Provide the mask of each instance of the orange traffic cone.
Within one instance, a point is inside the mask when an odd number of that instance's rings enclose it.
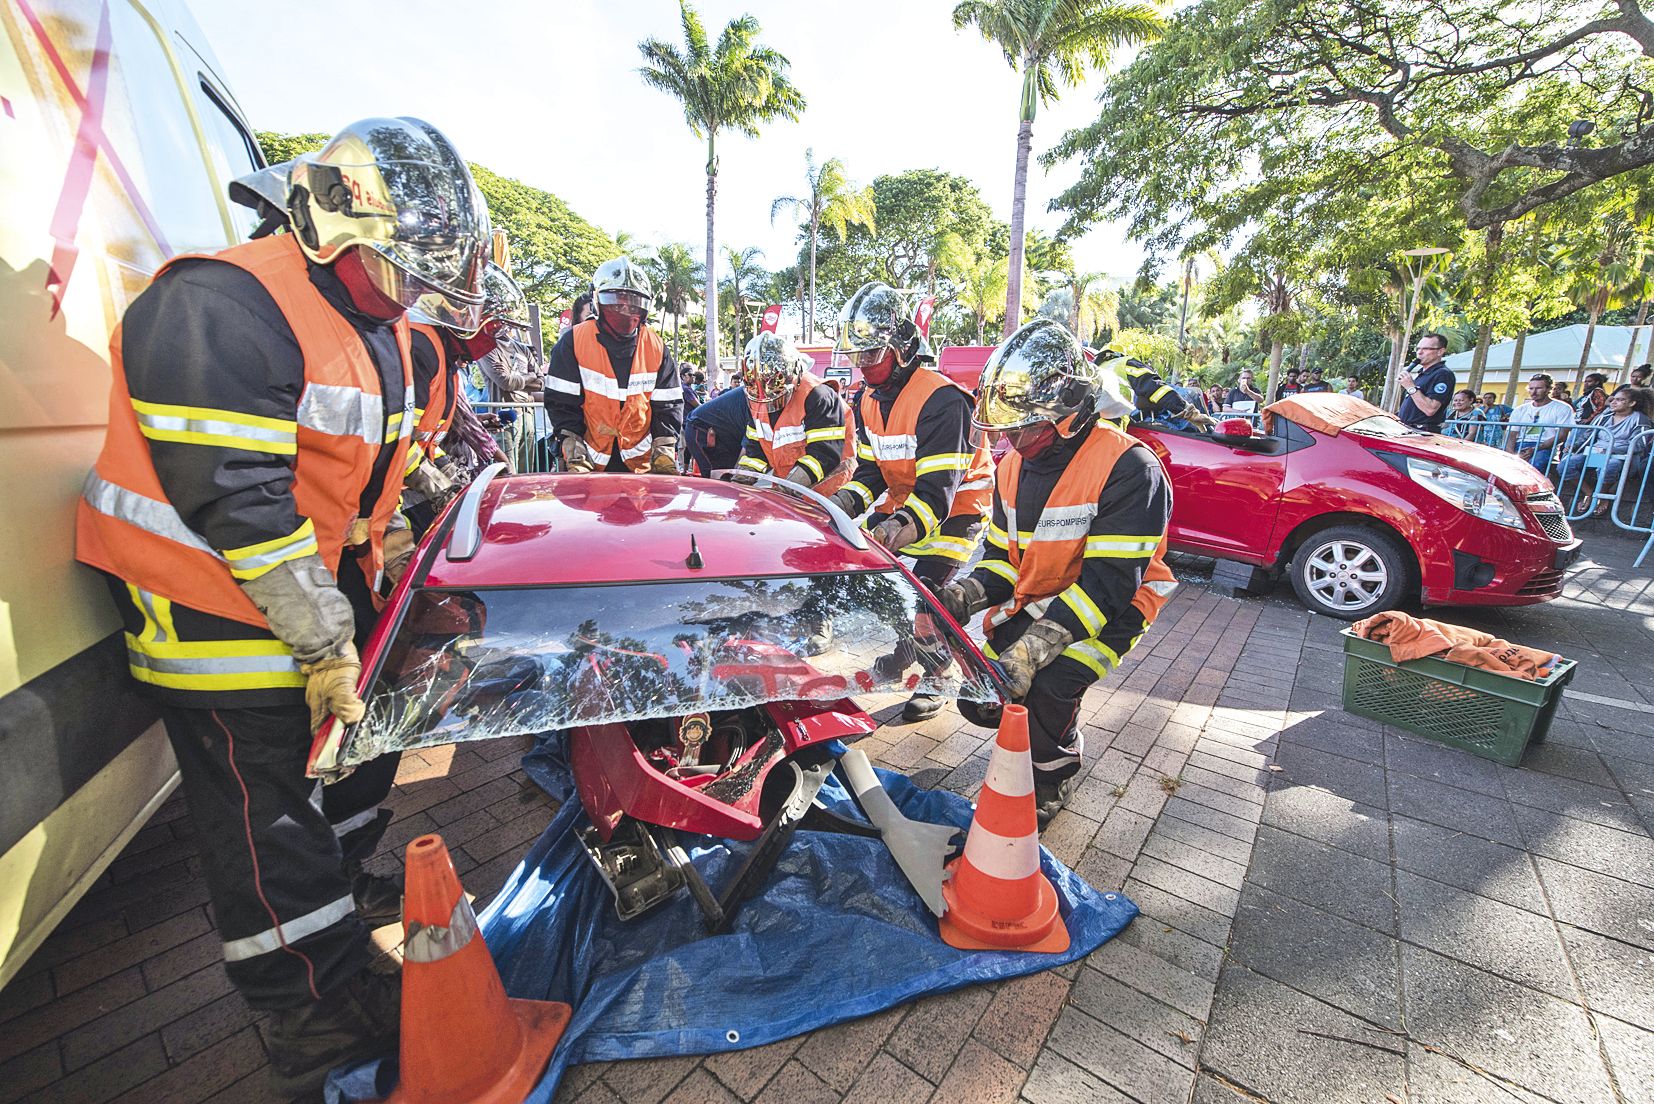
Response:
[[[399,1084],[387,1101],[408,1104],[520,1104],[540,1079],[571,1015],[569,1004],[507,998],[441,836],[430,834],[411,841],[406,850],[405,931]]]
[[[1055,889],[1040,870],[1037,816],[1026,707],[1008,704],[1004,708],[996,743],[962,856],[947,865],[953,876],[942,885],[947,909],[939,924],[943,940],[953,947],[970,950],[1025,950],[1060,954],[1070,948],[1069,934],[1061,918]]]

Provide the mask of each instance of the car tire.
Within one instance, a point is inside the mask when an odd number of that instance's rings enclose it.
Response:
[[[1317,613],[1344,620],[1355,620],[1394,608],[1401,600],[1410,584],[1411,559],[1397,538],[1375,527],[1351,525],[1331,527],[1313,534],[1298,549],[1289,569],[1292,584],[1302,604]]]

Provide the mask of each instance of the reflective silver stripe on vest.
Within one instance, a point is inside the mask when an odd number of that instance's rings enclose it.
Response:
[[[621,403],[628,397],[646,395],[655,389],[656,373],[634,371],[630,374],[626,388],[622,390],[614,378],[605,373],[580,366],[581,383],[586,390]]]
[[[274,927],[254,935],[228,941],[223,944],[225,962],[241,961],[278,950],[285,944],[290,946],[307,937],[318,933],[351,915],[356,910],[352,896],[347,895],[331,903],[293,920],[279,923]]]
[[[455,905],[448,926],[422,925],[416,922],[407,922],[404,949],[404,960],[408,962],[431,963],[441,961],[465,947],[476,933],[477,927],[475,916],[467,899],[462,895]]]
[[[208,545],[205,540],[185,525],[176,510],[170,503],[150,498],[105,480],[95,470],[88,475],[83,487],[83,498],[94,511],[126,523],[151,534],[173,541],[221,560],[222,556]]]
[[[915,459],[917,455],[917,435],[876,435],[867,430],[868,445],[876,461],[888,462]]]
[[[1041,512],[1032,534],[1019,534],[1019,543],[1025,543],[1030,536],[1032,541],[1066,541],[1083,539],[1087,536],[1098,509],[1096,502],[1071,506],[1046,506]]]
[[[273,672],[298,674],[302,673],[298,663],[291,654],[285,654],[197,657],[184,658],[159,656],[129,644],[127,655],[131,666],[164,674],[189,675],[211,675]]]
[[[637,444],[629,448],[621,448],[620,453],[622,460],[633,459],[651,452],[653,445],[653,437],[647,434]],[[610,458],[610,451],[600,451],[591,446],[589,442],[585,442],[587,453],[592,463],[599,466],[607,464]],[[619,436],[612,438],[610,450],[619,442]]]
[[[329,435],[356,437],[373,446],[384,444],[385,422],[383,398],[355,387],[308,383],[298,405],[297,420],[301,427]],[[407,433],[412,429],[406,416],[403,420]],[[411,402],[406,411],[411,415]]]

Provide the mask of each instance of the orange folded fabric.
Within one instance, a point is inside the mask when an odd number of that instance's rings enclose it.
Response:
[[[1436,656],[1450,661],[1532,681],[1547,677],[1562,657],[1555,654],[1515,644],[1481,631],[1391,611],[1352,624],[1352,630],[1358,636],[1387,645],[1394,662],[1405,662],[1428,656]]]

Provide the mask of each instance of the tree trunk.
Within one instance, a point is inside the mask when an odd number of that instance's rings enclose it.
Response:
[[[984,331],[985,321],[985,316],[980,314],[976,316],[976,343],[979,347],[985,343],[985,335]]]
[[[1309,359],[1310,349],[1309,341],[1305,341],[1300,344],[1299,348],[1298,367],[1301,373],[1307,368]]]
[[[1518,381],[1521,369],[1527,333],[1525,329],[1516,339],[1512,354],[1512,363],[1503,401],[1505,405],[1514,407],[1517,393]]]
[[[813,211],[810,226],[810,275],[809,308],[806,324],[805,344],[813,343],[816,331],[817,285],[817,240],[819,229],[818,217]]]
[[[1629,373],[1634,365],[1639,336],[1638,332],[1647,322],[1650,309],[1650,298],[1645,297],[1642,301],[1632,329],[1619,383],[1629,383]],[[1654,346],[1654,340],[1649,343]]]
[[[1580,361],[1576,373],[1576,383],[1582,382],[1591,355],[1595,329],[1607,297],[1608,289],[1603,288],[1593,295],[1588,313],[1588,322]]]
[[[1482,308],[1488,320],[1478,326],[1477,340],[1466,386],[1470,391],[1480,394],[1480,388],[1485,370],[1487,355],[1493,332],[1491,317],[1494,281],[1500,257],[1504,227],[1501,221],[1490,225],[1486,231],[1484,265],[1481,292]]]
[[[680,316],[678,310],[672,311],[673,321],[673,355],[675,361],[679,358],[679,322]]]
[[[717,182],[717,163],[715,147],[715,131],[708,135],[708,151],[706,195],[705,297],[708,308],[706,312],[706,362],[704,366],[709,378],[716,373],[719,361],[717,305],[716,267],[715,206]]]
[[[1025,237],[1025,212],[1028,165],[1031,151],[1032,129],[1036,101],[1035,73],[1028,58],[1024,56],[1022,67],[1024,76],[1016,151],[1016,161],[1012,203],[1007,281],[1008,285],[1003,335],[1008,337],[1020,324]]]
[[[1273,401],[1280,381],[1280,374],[1284,351],[1284,341],[1275,338],[1272,342],[1269,364],[1269,374],[1266,389],[1264,393],[1265,405]]]

